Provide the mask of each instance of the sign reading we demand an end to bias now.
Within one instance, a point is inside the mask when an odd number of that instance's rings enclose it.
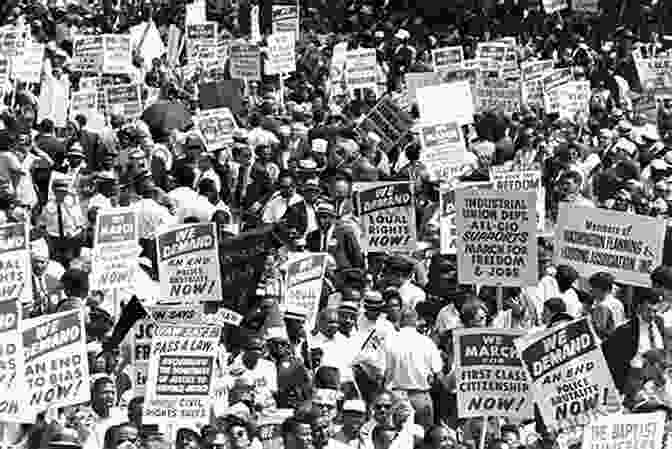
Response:
[[[162,297],[167,302],[179,301],[183,302],[222,301],[221,277],[218,253],[218,244],[216,226],[212,223],[201,223],[174,228],[160,233],[157,237],[160,288]]]
[[[455,359],[455,368],[458,408],[458,417],[463,418],[485,416],[495,416],[525,419],[533,416],[533,400],[528,379],[514,344],[514,339],[522,335],[523,331],[504,329],[456,329],[454,333]]]

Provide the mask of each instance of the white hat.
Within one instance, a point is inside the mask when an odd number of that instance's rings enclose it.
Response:
[[[312,144],[311,142],[312,150],[313,152],[318,153],[326,153],[328,144],[327,140],[317,138],[319,139],[313,139]]]
[[[342,410],[344,412],[358,412],[364,414],[366,413],[366,405],[363,400],[357,399],[351,400],[346,400],[343,405]]]
[[[375,30],[374,37],[377,38],[384,38],[385,34],[384,31],[380,30],[376,31]]]
[[[368,139],[373,143],[376,145],[380,144],[382,141],[381,137],[377,134],[374,132],[369,132],[367,135]]]
[[[299,321],[305,321],[309,312],[303,307],[296,305],[289,304],[291,305],[287,305],[284,311],[284,318],[291,319]]]
[[[313,395],[313,402],[316,404],[320,404],[335,405],[340,398],[340,394],[338,390],[332,389],[323,388],[319,388],[314,390]]]
[[[655,141],[660,139],[660,136],[658,132],[657,128],[654,124],[650,123],[646,123],[642,128],[640,132],[640,136],[649,140]]]
[[[45,239],[43,238],[30,242],[30,248],[31,256],[38,259],[47,260],[49,259],[49,250],[48,245]]]
[[[285,326],[275,326],[273,327],[269,327],[266,332],[266,336],[268,340],[283,340],[285,341],[289,339]]]
[[[395,35],[395,38],[402,40],[406,40],[410,38],[410,34],[407,30],[403,29],[399,29]]]
[[[636,146],[633,142],[629,140],[624,138],[620,138],[614,146],[614,150],[618,150],[619,149],[624,151],[630,155],[630,156],[634,155],[637,151],[637,147]]]

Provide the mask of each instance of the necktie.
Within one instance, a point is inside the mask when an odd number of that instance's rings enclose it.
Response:
[[[247,183],[246,175],[247,171],[247,167],[242,166],[239,168],[238,181],[237,189],[238,195],[237,193],[238,204],[241,205],[244,200],[246,191]]]
[[[64,233],[64,223],[63,218],[62,205],[58,202],[57,209],[58,229],[60,238],[64,238],[65,234]]]
[[[649,324],[649,335],[650,349],[657,349],[657,346],[654,332],[656,331],[654,322],[652,320]]]

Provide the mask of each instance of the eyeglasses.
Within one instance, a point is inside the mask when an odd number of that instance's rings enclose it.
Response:
[[[246,431],[242,429],[239,429],[231,434],[233,438],[242,438],[247,436],[247,432]]]
[[[383,403],[379,403],[375,405],[375,408],[379,410],[387,409],[391,409],[392,408],[392,404]]]

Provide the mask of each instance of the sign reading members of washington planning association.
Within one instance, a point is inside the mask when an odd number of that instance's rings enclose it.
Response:
[[[657,412],[653,413],[619,414],[602,416],[588,425],[583,434],[582,449],[642,448],[653,449],[661,449],[663,445],[663,440],[665,433],[665,426],[666,416],[664,412]]]
[[[29,239],[28,228],[25,223],[13,223],[0,226],[0,298],[7,299],[17,298],[23,303],[31,302],[33,300],[32,291],[32,271],[29,247]]]
[[[157,237],[159,279],[162,298],[167,302],[187,302],[222,301],[220,265],[218,255],[217,232],[215,223],[200,223],[174,228],[160,233]]]
[[[628,284],[644,286],[650,285],[650,272],[661,263],[662,259],[666,225],[664,220],[655,218],[596,208],[571,206],[566,203],[560,203],[554,243],[554,259],[557,264],[566,264],[574,267],[580,275],[587,278],[600,271],[607,271],[613,274],[617,281]]]
[[[368,188],[364,186],[356,194],[358,210],[363,233],[363,247],[369,252],[402,252],[415,250],[417,242],[414,193],[412,183],[404,182],[392,182],[380,185],[380,183]]]
[[[82,309],[42,316],[24,321],[22,334],[25,369],[25,377],[28,393],[19,404],[20,409],[17,418],[22,421],[34,422],[36,414],[44,411],[51,407],[64,407],[84,403],[90,401],[90,383],[86,343],[85,320]]]
[[[540,170],[529,170],[501,171],[491,170],[490,178],[494,183],[495,189],[499,191],[536,191],[537,232],[544,232],[545,228],[545,188],[542,182]]]
[[[131,358],[129,366],[132,370],[132,381],[135,396],[144,396],[147,379],[147,373],[151,349],[152,338],[157,324],[198,324],[202,323],[203,309],[202,304],[187,304],[185,305],[162,305],[144,306],[150,317],[138,321],[130,334]]]
[[[326,253],[294,253],[290,255],[290,259],[286,267],[286,275],[285,290],[282,303],[285,307],[298,306],[307,311],[307,316],[306,323],[309,329],[315,328],[316,321],[319,303],[321,295],[327,258]]]
[[[152,340],[146,389],[146,398],[143,409],[143,422],[150,424],[160,424],[166,422],[179,422],[182,426],[186,423],[209,423],[212,399],[211,395],[217,349],[222,328],[216,326],[169,324],[156,327]]]
[[[536,192],[505,192],[477,189],[457,189],[455,202],[457,234],[458,278],[460,283],[511,286],[521,286],[536,285],[538,277],[536,223]]]
[[[21,334],[21,317],[22,307],[17,298],[0,301],[0,419],[7,421],[12,421],[18,413],[19,407],[19,399],[25,396],[26,386],[24,375],[17,376],[16,373],[24,373],[24,358]]]
[[[454,334],[458,411],[458,417],[463,418],[487,416],[495,416],[524,419],[533,417],[533,400],[528,379],[514,344],[514,339],[524,334],[524,331],[504,329],[456,329]]]
[[[141,251],[138,241],[138,220],[136,212],[130,208],[117,208],[98,211],[94,236],[94,245],[92,261],[92,277],[91,281],[93,288],[100,290],[116,288],[127,288],[133,285],[136,271],[138,267],[137,259]]]
[[[586,317],[542,331],[522,336],[514,341],[517,349],[530,380],[535,401],[538,406],[545,425],[552,430],[571,428],[588,424],[595,416],[604,412],[611,398],[618,395],[599,341]]]

